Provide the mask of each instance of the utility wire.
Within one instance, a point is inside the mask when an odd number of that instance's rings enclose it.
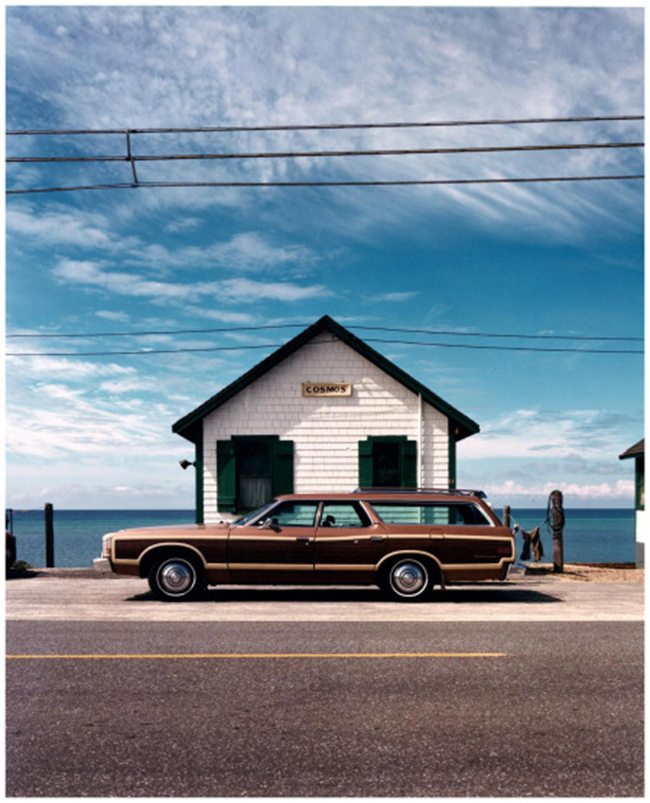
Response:
[[[11,189],[6,191],[6,195],[15,195],[56,192],[108,190],[116,189],[185,188],[210,188],[323,187],[437,186],[462,185],[475,185],[565,182],[643,180],[644,174],[631,174],[627,175],[603,175],[499,178],[457,179],[382,180],[358,181],[353,180],[327,181],[286,181],[250,182],[239,181],[161,182],[106,183],[102,184],[31,188],[25,189]]]
[[[375,129],[435,127],[480,126],[557,123],[605,122],[610,121],[640,121],[644,119],[644,115],[601,115],[595,116],[540,117],[517,119],[490,119],[466,120],[409,122],[358,123],[304,124],[248,126],[173,127],[157,128],[68,129],[53,130],[49,129],[10,130],[5,133],[9,136],[39,136],[125,134],[203,133],[324,130]]]
[[[164,330],[136,330],[112,332],[65,333],[55,332],[27,333],[14,333],[6,334],[6,339],[53,339],[121,337],[139,337],[165,335],[222,333],[233,333],[288,328],[306,329],[309,325],[305,323],[285,323],[287,324],[255,325],[235,327],[218,327]],[[479,332],[460,332],[456,330],[438,329],[405,328],[359,325],[351,325],[351,329],[370,331],[439,335],[466,337],[507,338],[539,340],[600,341],[643,341],[644,337],[620,336],[597,336],[507,333]]]
[[[130,152],[125,155],[65,156],[34,156],[6,157],[6,163],[69,163],[150,162],[200,160],[230,160],[351,157],[461,154],[551,151],[606,149],[624,149],[644,147],[644,142],[622,142],[495,146],[455,147],[393,149],[315,151],[255,152],[213,153],[158,154],[138,155]]]
[[[437,335],[451,335],[465,337],[511,338],[516,339],[547,340],[594,341],[643,341],[644,337],[610,336],[583,336],[536,334],[496,333],[490,332],[460,332],[452,330],[435,330],[412,328],[383,327],[356,325],[350,328],[371,331],[413,333]]]
[[[78,352],[7,352],[6,357],[28,357],[37,356],[60,357],[116,356],[120,355],[141,356],[156,354],[195,353],[248,350],[257,349],[276,349],[285,344],[257,344],[247,345],[167,349]],[[643,350],[619,349],[594,349],[564,348],[500,346],[471,344],[456,344],[425,342],[391,339],[367,338],[365,342],[444,348],[530,352],[565,353],[598,354],[644,354]],[[310,345],[320,345],[316,343]]]

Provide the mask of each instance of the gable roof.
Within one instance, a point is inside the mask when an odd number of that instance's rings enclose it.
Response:
[[[294,353],[317,335],[324,332],[331,333],[387,374],[416,394],[420,394],[424,400],[448,417],[454,424],[454,434],[457,441],[479,432],[479,425],[471,419],[446,402],[400,368],[327,315],[325,315],[197,408],[173,424],[172,431],[195,443],[200,439],[202,430],[201,423],[202,419]]]

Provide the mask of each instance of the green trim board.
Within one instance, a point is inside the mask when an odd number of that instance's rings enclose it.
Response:
[[[196,524],[204,524],[204,505],[203,482],[203,471],[204,467],[203,458],[203,440],[201,437],[195,445],[195,488],[196,510]]]
[[[414,393],[420,395],[429,404],[449,418],[453,425],[450,429],[456,442],[480,431],[478,424],[442,399],[411,376],[326,314],[313,324],[256,365],[232,383],[191,412],[174,423],[171,431],[195,443],[201,436],[202,429],[201,424],[204,417],[211,413],[291,355],[319,334],[329,332],[397,381]]]
[[[645,508],[644,492],[645,484],[645,474],[644,455],[636,456],[635,463],[635,510],[644,510]]]

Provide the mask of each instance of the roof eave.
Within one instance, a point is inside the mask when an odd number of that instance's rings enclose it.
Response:
[[[620,455],[619,454],[619,459],[628,459],[633,458],[640,457],[644,456],[644,439],[642,439],[636,443]]]

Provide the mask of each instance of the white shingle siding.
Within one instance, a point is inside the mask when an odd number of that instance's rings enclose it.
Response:
[[[203,423],[204,451],[204,515],[206,523],[217,520],[216,441],[229,439],[234,435],[276,435],[294,442],[294,492],[331,491],[350,491],[358,485],[358,442],[371,435],[404,435],[420,444],[420,485],[439,487],[448,485],[448,418],[426,402],[422,402],[422,433],[420,433],[420,401],[418,396],[333,335],[324,332],[205,417]],[[302,398],[302,382],[347,382],[352,384],[352,397]]]

